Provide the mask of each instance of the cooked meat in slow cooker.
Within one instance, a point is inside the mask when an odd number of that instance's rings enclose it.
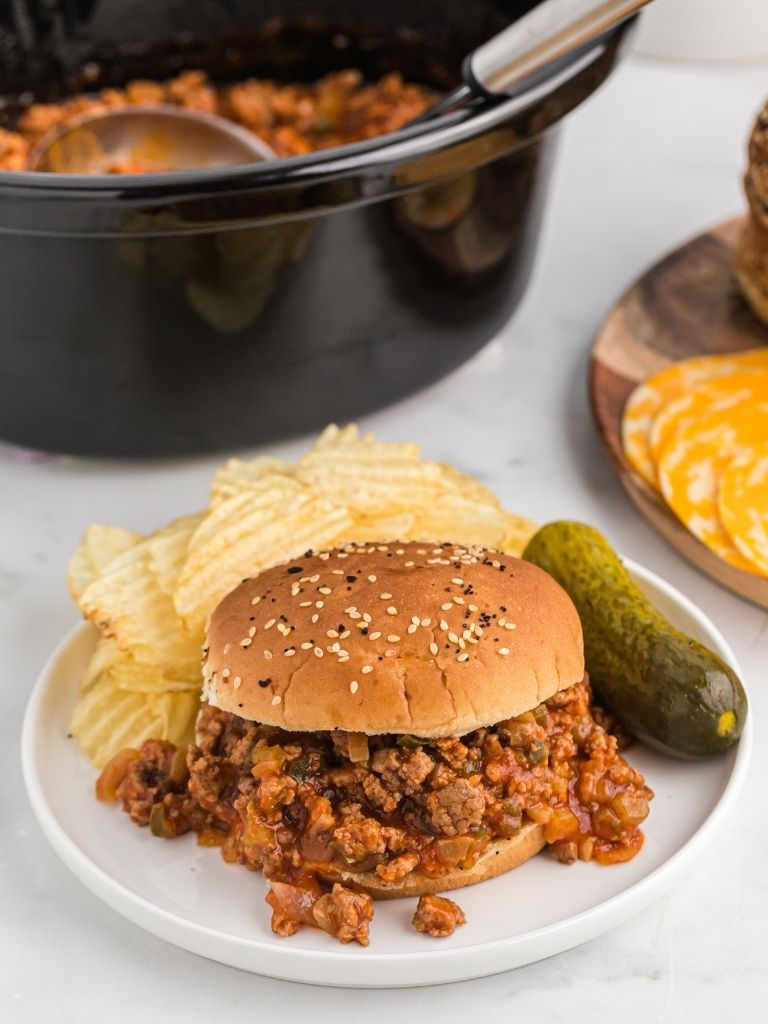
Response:
[[[335,72],[312,84],[285,84],[267,80],[252,79],[216,87],[201,70],[188,70],[168,82],[135,80],[122,89],[104,89],[99,93],[78,95],[57,103],[31,103],[11,132],[0,128],[0,170],[25,170],[29,150],[49,130],[79,117],[132,105],[170,104],[227,118],[254,132],[281,157],[289,157],[367,139],[397,130],[432,104],[436,95],[420,85],[406,83],[398,73],[387,74],[375,83],[366,82],[358,70]],[[142,167],[114,165],[113,172],[140,171]]]

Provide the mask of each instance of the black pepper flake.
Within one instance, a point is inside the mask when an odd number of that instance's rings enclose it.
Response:
[[[288,574],[295,574],[299,573],[303,571],[303,567],[296,565],[288,568],[287,571]]]
[[[306,551],[305,550],[304,556],[305,558],[309,558],[313,557],[314,552],[311,548]]]
[[[505,613],[509,610],[508,609],[507,606],[502,606],[504,605],[500,606],[500,610]]]
[[[366,626],[361,629],[361,634],[367,636],[369,632],[369,631],[368,627]]]
[[[244,707],[243,706],[243,703],[239,703],[238,706],[240,708]]]
[[[278,616],[283,623],[287,624],[288,621],[286,616],[282,613]]]
[[[258,684],[261,688],[265,688],[271,684],[271,678],[267,678],[258,680]],[[243,705],[238,705],[241,706]]]
[[[340,633],[344,632],[345,628],[344,624],[342,623],[338,625],[337,629],[339,633]]]
[[[357,577],[356,575],[347,575],[345,578],[348,583],[352,583],[356,581]]]

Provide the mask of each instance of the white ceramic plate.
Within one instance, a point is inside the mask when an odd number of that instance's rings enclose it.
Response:
[[[418,935],[409,924],[416,902],[411,899],[376,904],[369,948],[342,946],[320,931],[307,928],[284,940],[271,933],[262,877],[224,863],[216,850],[197,847],[192,835],[164,842],[132,824],[117,807],[100,804],[92,797],[95,773],[66,733],[81,673],[95,641],[93,628],[84,624],[68,636],[53,655],[37,683],[28,706],[23,733],[23,766],[29,796],[38,821],[52,846],[77,877],[103,901],[136,924],[178,946],[229,965],[276,978],[346,987],[395,987],[441,983],[489,975],[545,958],[597,936],[645,908],[696,866],[697,851],[723,823],[745,776],[751,745],[750,721],[737,747],[724,756],[697,763],[668,759],[637,745],[630,749],[629,760],[640,768],[656,794],[645,828],[646,841],[642,852],[629,864],[606,867],[581,863],[568,867],[540,855],[513,872],[455,893],[469,921],[450,938],[437,940]],[[734,655],[714,625],[688,600],[661,579],[634,563],[626,563],[633,577],[671,622],[712,647],[738,671]]]

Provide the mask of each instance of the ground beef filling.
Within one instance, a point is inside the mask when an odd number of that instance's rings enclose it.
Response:
[[[281,157],[289,157],[371,138],[395,131],[422,112],[437,98],[430,90],[404,81],[398,73],[389,73],[374,83],[366,82],[358,70],[335,72],[312,84],[290,84],[253,79],[215,87],[201,70],[188,70],[166,82],[134,80],[121,89],[109,88],[98,93],[82,94],[54,103],[31,103],[10,131],[0,125],[0,170],[24,171],[30,150],[46,132],[75,119],[135,105],[169,104],[229,119],[258,135]],[[115,164],[111,173],[133,173],[164,168],[133,163]]]
[[[373,872],[379,884],[396,885],[416,869],[435,879],[455,868],[470,868],[495,839],[514,837],[526,823],[541,824],[551,853],[564,864],[580,859],[606,864],[629,860],[643,845],[640,823],[645,819],[652,794],[639,772],[627,765],[605,717],[591,707],[589,686],[585,682],[562,691],[530,712],[459,738],[424,740],[409,735],[368,737],[345,733],[291,733],[249,722],[211,707],[203,708],[198,724],[198,744],[187,749],[185,766],[171,743],[150,740],[138,751],[124,751],[106,768],[99,782],[101,799],[119,799],[136,824],[149,824],[156,835],[170,837],[195,829],[204,843],[218,843],[226,861],[262,871],[272,884],[268,900],[273,909],[273,929],[280,934],[293,934],[303,923],[321,927],[343,941],[366,942],[371,900],[337,884],[338,871]],[[428,934],[448,934],[441,929],[431,908],[418,917]]]

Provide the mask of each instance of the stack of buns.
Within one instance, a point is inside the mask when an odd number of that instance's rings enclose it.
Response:
[[[744,184],[749,206],[749,214],[736,246],[735,255],[735,274],[740,290],[749,305],[762,322],[768,325],[768,103],[766,103],[755,121],[748,145],[748,164],[745,175]]]

